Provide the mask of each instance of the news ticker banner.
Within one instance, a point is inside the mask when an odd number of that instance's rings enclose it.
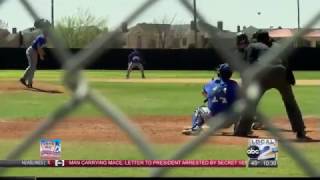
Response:
[[[109,167],[113,168],[120,167],[147,167],[151,168],[164,167],[205,167],[210,168],[214,167],[229,168],[242,168],[246,167],[246,160],[0,160],[0,167]]]
[[[0,167],[229,167],[231,168],[246,167],[246,163],[245,160],[60,160],[61,156],[62,148],[60,139],[40,139],[40,156],[41,160],[32,160],[10,161],[0,161]],[[263,168],[278,167],[278,152],[279,152],[277,140],[273,139],[248,139],[248,146],[246,154],[249,157],[248,162],[248,167],[251,168],[256,168],[254,167]]]

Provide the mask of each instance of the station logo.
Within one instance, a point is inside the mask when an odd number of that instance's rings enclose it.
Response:
[[[278,155],[278,144],[276,140],[274,139],[250,139],[248,143],[247,154],[249,158],[249,164],[248,162],[249,167],[277,167]]]
[[[62,148],[61,147],[61,140],[59,139],[51,139],[53,140],[47,139],[41,139],[40,142],[40,158],[43,160],[59,160],[61,157]]]

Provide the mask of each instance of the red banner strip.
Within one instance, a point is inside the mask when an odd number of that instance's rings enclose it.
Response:
[[[49,166],[54,167],[225,167],[229,168],[246,167],[246,160],[49,160],[48,162]]]

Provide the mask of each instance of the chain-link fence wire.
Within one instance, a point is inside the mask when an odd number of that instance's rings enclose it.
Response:
[[[82,76],[81,71],[86,66],[91,63],[108,50],[114,39],[119,32],[114,32],[111,36],[106,34],[102,37],[89,44],[87,48],[74,55],[66,48],[61,39],[55,32],[50,30],[49,37],[56,48],[52,49],[54,54],[60,62],[65,71],[64,80],[64,85],[72,91],[72,99],[57,109],[33,132],[20,144],[9,153],[6,157],[7,160],[17,159],[25,151],[44,133],[57,123],[62,120],[79,106],[84,103],[91,103],[98,109],[113,120],[132,140],[138,147],[146,159],[159,159],[155,152],[139,130],[130,122],[131,120],[111,103],[89,87],[86,79]],[[262,70],[278,58],[291,53],[290,45],[307,32],[307,30],[315,24],[320,17],[320,12],[300,31],[287,41],[283,42],[279,48],[268,51],[260,60],[265,63],[259,66],[249,66],[240,60],[238,56],[225,47],[223,41],[212,31],[206,25],[207,22],[200,11],[197,17],[205,24],[202,24],[203,28],[207,30],[211,37],[214,49],[220,53],[221,57],[243,75],[243,81],[251,82],[241,87],[243,96],[235,103],[230,111],[221,114],[208,121],[210,129],[184,146],[167,159],[182,159],[192,152],[201,144],[208,139],[209,136],[226,125],[234,123],[239,116],[255,109],[254,104],[259,98],[260,91],[259,81],[264,74],[261,75]],[[280,143],[289,154],[301,167],[308,176],[318,176],[317,171],[303,155],[287,140],[281,136],[270,120],[264,118],[260,119],[268,128],[271,134],[280,140]],[[140,7],[128,16],[124,22],[129,23],[133,21],[143,12],[159,1],[157,0],[147,0]],[[36,20],[38,17],[34,10],[26,0],[21,0],[21,2],[31,16]],[[155,169],[151,169],[151,176],[163,176],[168,172],[168,168],[159,168]],[[193,13],[192,5],[186,0],[179,0],[189,13]],[[4,173],[7,168],[2,168],[0,173]],[[0,5],[5,1],[0,0]]]

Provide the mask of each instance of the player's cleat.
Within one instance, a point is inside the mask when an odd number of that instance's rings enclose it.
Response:
[[[244,132],[234,132],[234,136],[243,137],[251,137],[253,135],[253,131],[250,130],[250,131],[246,133]]]
[[[33,87],[32,84],[28,84],[27,86],[28,88],[32,88]]]
[[[191,129],[186,129],[182,131],[182,134],[187,135],[199,135],[201,133],[202,129],[203,128],[197,128],[193,129],[189,128]]]
[[[21,78],[20,81],[24,86],[28,87],[28,86],[23,78]]]
[[[251,129],[248,133],[249,136],[253,135],[254,133]]]
[[[298,141],[312,141],[313,139],[305,135],[305,133],[297,133],[297,135],[296,136]]]
[[[257,130],[266,130],[266,128],[263,123],[259,122],[255,122],[252,127],[252,129]]]
[[[207,125],[203,125],[201,128],[202,128],[202,130],[211,128]],[[191,130],[193,128],[190,126],[188,127],[184,127],[183,130]]]

